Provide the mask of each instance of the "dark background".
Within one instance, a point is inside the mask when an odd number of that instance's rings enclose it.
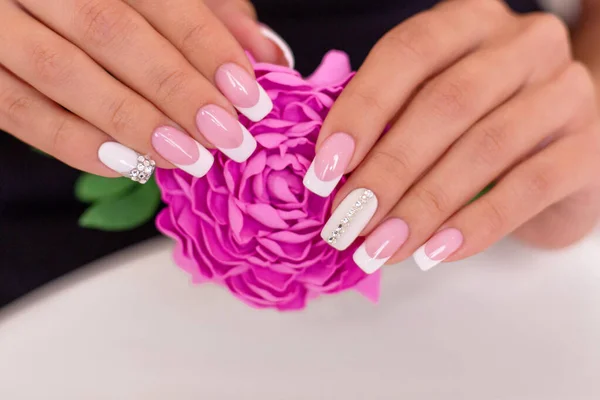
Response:
[[[100,257],[157,234],[152,222],[130,233],[107,233],[79,228],[76,221],[85,207],[74,199],[73,188],[78,172],[32,150],[9,135],[0,132],[0,307],[47,282]],[[435,0],[256,0],[255,4],[261,20],[283,36],[294,50],[298,69],[304,74],[309,74],[318,65],[323,54],[332,49],[340,49],[350,54],[354,68],[358,67],[378,38],[406,18],[435,4]],[[514,0],[508,2],[517,11],[523,12],[536,10],[535,0]]]

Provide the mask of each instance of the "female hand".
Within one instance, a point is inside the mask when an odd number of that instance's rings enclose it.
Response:
[[[516,15],[499,0],[455,0],[445,2],[403,23],[387,34],[374,48],[363,66],[337,101],[324,123],[317,148],[317,155],[305,179],[305,186],[324,197],[333,190],[344,172],[354,171],[335,198],[333,215],[323,229],[322,237],[338,250],[346,249],[361,233],[367,235],[366,242],[355,252],[354,259],[366,272],[372,273],[387,262],[398,262],[413,253],[419,266],[425,270],[445,260],[458,260],[480,252],[507,234],[519,228],[520,235],[540,245],[561,246],[574,242],[592,229],[600,213],[600,128],[593,82],[586,68],[571,58],[568,29],[556,17],[546,14]],[[473,202],[468,203],[491,182],[497,183],[488,193]]]
[[[209,1],[189,0],[150,1],[128,0],[0,0],[0,128],[30,144],[79,169],[105,176],[118,175],[106,167],[143,183],[153,171],[154,163],[147,159],[141,172],[135,171],[139,154],[148,155],[156,160],[158,166],[169,168],[175,165],[198,177],[204,175],[212,165],[213,157],[204,147],[214,145],[235,161],[241,162],[251,154],[257,143],[239,123],[234,107],[252,120],[260,120],[271,111],[272,103],[254,79],[253,70],[242,48],[227,26],[235,26],[235,32],[245,45],[260,59],[273,62],[285,62],[282,52],[262,34],[250,3],[244,0]]]

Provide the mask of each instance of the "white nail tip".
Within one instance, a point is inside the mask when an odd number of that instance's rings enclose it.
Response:
[[[239,147],[231,149],[220,148],[218,149],[231,159],[235,161],[240,163],[246,161],[255,151],[257,146],[257,142],[248,130],[244,126],[240,124],[243,134],[243,139],[242,143]]]
[[[353,255],[353,260],[365,273],[370,274],[374,273],[378,270],[388,261],[390,257],[380,259],[369,256],[367,252],[364,244],[362,244],[355,252]]]
[[[413,255],[414,260],[421,270],[428,271],[439,264],[444,260],[434,260],[428,257],[425,252],[425,245],[422,245]]]
[[[325,225],[321,233],[322,239],[338,250],[344,250],[352,244],[369,222],[377,210],[378,204],[376,196],[368,189],[361,188],[353,191],[343,200],[333,213]]]
[[[326,197],[330,195],[335,188],[342,177],[329,181],[323,181],[318,178],[315,173],[314,166],[314,160],[310,166],[304,178],[303,183],[306,188],[310,191],[322,197]]]
[[[288,68],[295,68],[295,58],[293,53],[288,43],[278,34],[268,27],[264,25],[262,25],[260,30],[263,36],[270,40],[278,46],[282,52],[288,64]]]
[[[193,164],[185,165],[173,164],[182,170],[194,176],[199,178],[205,176],[211,168],[214,163],[214,158],[212,154],[205,148],[203,146],[196,142],[198,148],[199,156],[197,161]]]
[[[246,108],[240,107],[235,107],[238,111],[252,121],[255,122],[261,121],[264,118],[272,111],[273,107],[272,101],[264,89],[261,85],[257,83],[259,91],[259,98],[258,102],[254,106]]]
[[[117,142],[105,142],[100,147],[98,151],[98,156],[101,162],[105,164],[109,168],[123,175],[128,175],[130,171],[136,168],[138,155],[135,151]]]

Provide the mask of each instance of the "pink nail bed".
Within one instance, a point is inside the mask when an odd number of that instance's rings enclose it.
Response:
[[[398,218],[392,218],[387,220],[380,225],[367,237],[365,241],[354,253],[353,259],[358,266],[365,272],[369,274],[373,273],[383,266],[400,248],[406,241],[409,235],[409,228],[405,221]]]
[[[370,257],[378,259],[389,259],[407,240],[409,233],[408,225],[402,220],[397,218],[393,218],[387,220],[378,227],[369,235],[365,241],[366,252]]]
[[[335,133],[327,139],[315,157],[315,175],[322,181],[330,181],[340,177],[343,175],[353,155],[355,144],[353,139],[350,135],[343,133]]]
[[[190,165],[196,162],[200,156],[197,144],[190,136],[172,127],[164,126],[156,129],[152,137],[152,142],[153,146],[159,154],[172,163],[182,165]]]
[[[422,270],[427,270],[432,268],[440,263],[449,257],[461,247],[464,241],[464,238],[462,234],[458,229],[452,228],[448,228],[437,233],[424,245],[414,254],[415,260]]]
[[[216,84],[219,89],[227,98],[233,104],[238,107],[249,108],[254,106],[258,103],[260,94],[257,82],[244,68],[232,63],[228,63],[221,66],[217,71],[215,77]]]
[[[209,105],[199,109],[196,119],[197,126],[199,130],[204,136],[208,140],[217,147],[224,149],[231,149],[239,147],[243,141],[243,132],[239,123],[232,115],[222,108],[215,105]]]
[[[336,186],[345,172],[352,158],[355,147],[355,143],[353,137],[345,133],[334,133],[324,142],[320,150],[319,150],[304,179],[304,185],[312,192],[320,196],[325,197],[329,196]]]
[[[197,177],[202,177],[208,172],[214,163],[214,159],[211,153],[192,138],[185,133],[173,127],[167,126],[163,126],[156,129],[151,137],[152,145],[159,154],[179,168]]]

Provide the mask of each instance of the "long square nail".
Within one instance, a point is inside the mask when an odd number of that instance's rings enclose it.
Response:
[[[267,93],[257,81],[243,68],[236,64],[228,63],[221,66],[217,71],[215,77],[216,85],[223,94],[234,106],[239,112],[254,122],[258,122],[267,116],[273,110],[273,104]]]
[[[357,249],[353,256],[355,262],[365,273],[372,274],[384,265],[401,247],[407,240],[409,233],[409,227],[402,219],[396,218],[392,218],[387,220],[376,228],[366,239],[364,243]]]
[[[179,168],[196,177],[202,177],[207,174],[214,162],[214,157],[209,151],[188,135],[175,128],[167,126],[163,126],[156,129],[152,136],[152,145],[159,154]]]
[[[344,250],[350,246],[356,239],[369,222],[377,210],[378,202],[374,193],[370,190],[362,188],[353,191],[343,200],[335,210],[321,232],[321,237],[329,244],[338,250]]]
[[[416,263],[424,272],[436,266],[452,255],[454,253],[461,247],[464,240],[462,233],[458,229],[451,228],[445,229],[437,233],[425,244],[416,251],[413,256]]]
[[[352,158],[354,152],[355,144],[353,137],[345,133],[335,133],[328,137],[325,141],[312,162],[304,178],[303,182],[306,188],[312,192],[320,196],[325,197],[329,196],[338,184],[346,170]]]

